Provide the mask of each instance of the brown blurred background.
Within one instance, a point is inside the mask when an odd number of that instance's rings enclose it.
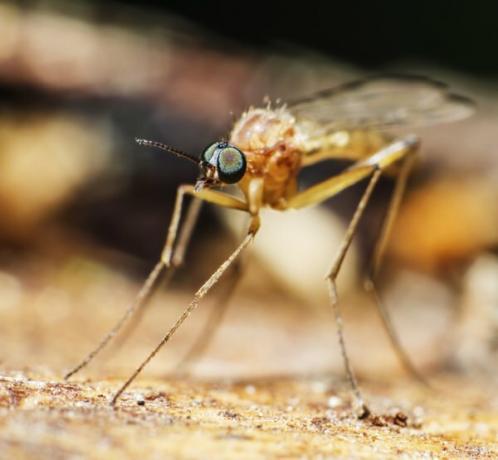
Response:
[[[498,94],[495,26],[488,24],[498,8],[494,2],[481,2],[482,7],[417,1],[410,9],[388,0],[364,8],[326,2],[297,7],[217,2],[87,2],[0,2],[0,342],[0,364],[6,368],[49,365],[57,373],[74,363],[91,347],[126,307],[161,251],[178,184],[196,180],[196,167],[160,152],[137,147],[134,136],[162,141],[197,155],[205,145],[227,134],[233,121],[247,106],[261,104],[264,97],[289,99],[360,76],[390,71],[423,74],[449,83],[453,89],[476,100],[479,110],[471,120],[418,131],[422,139],[422,158],[413,177],[392,238],[382,278],[382,290],[405,344],[424,371],[449,367],[495,374],[498,343]],[[342,194],[322,207],[300,213],[264,215],[262,231],[248,261],[247,274],[220,333],[196,369],[200,374],[229,375],[316,371],[341,368],[323,277],[362,190],[362,185]],[[153,310],[124,355],[111,354],[122,374],[130,371],[188,301],[193,291],[229,252],[241,232],[230,216],[205,208],[185,264],[169,290],[155,297]],[[375,195],[340,281],[354,361],[360,372],[384,376],[399,370],[373,309],[360,290],[360,280],[393,182],[385,177]],[[170,358],[154,361],[152,368],[159,373],[172,369],[216,303],[215,296],[194,316],[166,353]],[[345,165],[329,162],[302,173],[302,187],[329,176]]]

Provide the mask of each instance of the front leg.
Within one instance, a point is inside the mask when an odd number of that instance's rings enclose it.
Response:
[[[219,205],[219,206],[246,211],[248,207],[246,203],[239,199],[217,191],[207,189],[196,191],[194,187],[190,185],[181,185],[178,189],[173,213],[165,245],[160,258],[142,286],[135,299],[115,325],[103,338],[100,342],[81,362],[65,375],[64,379],[68,379],[89,364],[99,353],[118,333],[129,319],[141,309],[149,298],[155,287],[160,276],[165,269],[172,267],[172,257],[174,244],[177,236],[184,198],[185,194],[190,194],[196,199]],[[180,241],[186,244],[189,238],[185,235]],[[185,248],[181,247],[181,255],[183,255]],[[191,223],[192,228],[193,231],[193,223]]]

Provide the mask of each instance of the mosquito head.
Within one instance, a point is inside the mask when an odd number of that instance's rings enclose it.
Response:
[[[244,153],[234,146],[226,142],[216,142],[211,144],[203,150],[200,160],[201,167],[203,174],[207,180],[218,181],[227,184],[234,184],[240,181],[246,172],[247,163]]]
[[[226,142],[219,141],[211,144],[202,151],[200,158],[196,158],[180,150],[159,142],[136,138],[136,142],[140,145],[157,148],[168,152],[197,164],[200,168],[201,172],[196,184],[196,189],[201,189],[202,187],[215,185],[220,183],[229,184],[234,184],[241,180],[245,173],[247,165],[245,155],[236,147]]]

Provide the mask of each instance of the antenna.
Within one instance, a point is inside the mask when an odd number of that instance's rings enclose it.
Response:
[[[189,160],[199,166],[200,160],[195,157],[180,150],[160,142],[148,140],[140,138],[135,138],[135,141],[140,145],[157,148],[161,150],[169,152],[177,156]]]

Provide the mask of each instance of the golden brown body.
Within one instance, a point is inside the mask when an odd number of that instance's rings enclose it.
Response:
[[[256,179],[261,179],[263,188],[262,205],[278,209],[285,209],[287,200],[297,193],[297,177],[302,167],[330,158],[356,159],[365,158],[379,150],[390,142],[390,138],[385,134],[374,131],[338,131],[330,133],[323,133],[316,127],[300,124],[291,113],[284,107],[278,109],[264,108],[252,108],[243,114],[232,130],[229,142],[242,150],[247,158],[247,171],[242,181],[238,184],[245,196],[249,196],[249,184]]]

